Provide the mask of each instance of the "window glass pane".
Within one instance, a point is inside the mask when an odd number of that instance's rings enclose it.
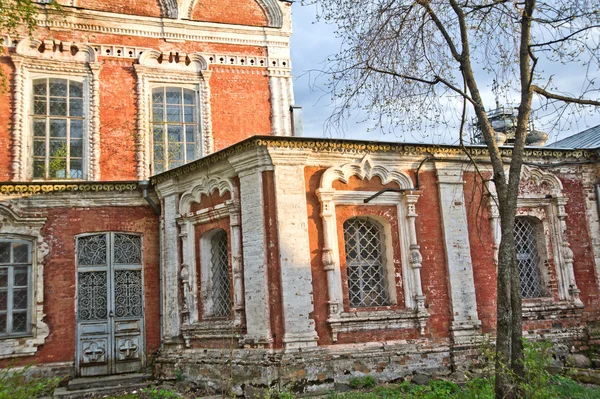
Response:
[[[184,122],[189,123],[193,123],[195,120],[195,107],[193,106],[188,106],[184,107]]]
[[[70,97],[82,97],[83,95],[83,84],[79,82],[70,81],[69,89],[70,95]]]
[[[169,104],[181,104],[182,102],[182,89],[178,88],[166,88],[166,103]]]
[[[184,104],[195,104],[195,93],[194,91],[185,89],[184,92]]]
[[[50,156],[55,157],[66,157],[67,153],[67,141],[62,139],[51,139],[50,142]]]
[[[25,312],[16,312],[14,313],[13,314],[13,324],[12,329],[14,333],[22,333],[27,332],[27,313]]]
[[[34,120],[34,136],[41,137],[45,138],[46,134],[46,121],[42,119],[38,119]]]
[[[196,140],[195,139],[196,134],[194,126],[187,126],[185,127],[186,131],[186,142],[191,143],[195,143]]]
[[[13,268],[14,286],[17,287],[26,287],[28,284],[28,277],[29,267],[27,266],[23,266],[19,267],[15,267]]]
[[[193,144],[187,144],[186,147],[186,162],[189,162],[195,159],[195,145]]]
[[[65,97],[67,96],[67,80],[63,79],[49,79],[50,96]]]
[[[83,153],[82,139],[71,139],[70,142],[70,157],[73,158],[81,158]]]
[[[10,252],[11,244],[8,242],[0,242],[0,263],[10,263],[11,259],[10,258]]]
[[[183,159],[183,144],[181,143],[173,142],[169,142],[168,151],[168,159],[173,162],[176,161],[182,161]]]
[[[80,159],[71,159],[70,164],[70,177],[73,178],[79,179],[83,178],[82,167],[82,160]]]
[[[0,314],[0,334],[5,334],[7,330],[7,315],[5,314]]]
[[[21,289],[23,288],[19,289],[14,289],[13,294],[13,309],[18,310],[26,310],[27,308],[27,301],[28,297],[27,292],[27,288]]]
[[[34,143],[34,156],[41,156],[41,157],[45,156],[46,152],[46,142],[41,140],[35,140]]]
[[[70,125],[70,134],[71,138],[82,138],[83,136],[83,121],[81,120],[71,120]]]
[[[33,177],[36,178],[45,178],[46,176],[46,171],[45,160],[43,159],[34,159],[33,172]]]
[[[180,125],[169,125],[168,128],[168,138],[169,142],[181,142],[183,141],[182,132],[182,126]]]
[[[47,87],[46,83],[47,83],[46,79],[42,79],[44,80],[38,80],[34,81],[33,90],[34,95],[40,95],[45,96]]]
[[[154,135],[153,136],[153,140],[155,145],[162,145],[164,141],[164,137],[163,132],[164,134],[163,126],[161,125],[155,125],[153,128]]]
[[[83,101],[80,99],[70,99],[70,103],[69,114],[70,116],[81,117],[83,114]]]
[[[156,104],[154,107],[153,105],[153,122],[160,122],[164,121],[164,107],[161,105],[157,106]]]
[[[49,163],[49,173],[50,177],[55,178],[66,178],[66,164],[67,166],[66,158],[50,158]]]
[[[2,288],[6,288],[8,285],[8,269],[6,268],[0,268],[0,289]]]
[[[181,110],[181,106],[168,105],[167,108],[167,122],[181,122],[182,120]]]
[[[51,119],[50,122],[50,137],[66,137],[67,133],[67,120],[63,119]]]
[[[49,115],[56,116],[66,116],[67,114],[67,102],[66,98],[55,98],[51,97],[50,100]]]
[[[13,246],[13,262],[16,263],[28,263],[29,261],[29,257],[30,253],[29,248],[29,244],[25,243],[14,243]]]
[[[8,294],[6,290],[0,290],[0,311],[5,311],[7,310],[8,300]]]
[[[158,88],[153,90],[152,98],[152,102],[156,104],[158,103],[161,104],[164,102],[164,88]]]
[[[44,97],[35,97],[34,100],[34,114],[37,115],[46,115],[47,113],[47,107],[46,98]]]

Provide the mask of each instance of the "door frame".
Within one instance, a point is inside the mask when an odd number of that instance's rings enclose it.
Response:
[[[77,256],[78,245],[77,242],[79,238],[100,235],[107,235],[122,234],[135,235],[140,237],[140,256],[141,254],[140,262],[142,297],[142,321],[140,327],[140,341],[144,349],[139,352],[140,362],[140,372],[144,370],[146,366],[146,339],[145,328],[146,318],[145,295],[146,292],[145,287],[144,234],[137,232],[115,230],[113,231],[102,231],[81,233],[74,235],[75,296],[74,294],[75,306],[75,361],[74,363],[76,376],[81,376],[80,359],[80,336],[78,314],[78,310],[79,299],[78,295],[79,281],[79,268]],[[108,296],[114,300],[114,264],[112,261],[114,257],[114,249],[111,244],[111,252],[106,256],[110,256],[110,260],[107,264],[107,274],[110,279],[109,291],[107,291]],[[114,317],[111,325],[110,316],[107,314],[111,331],[108,333],[111,338],[112,345],[111,350],[114,350],[115,344]],[[114,370],[110,370],[112,366],[109,363],[109,372],[105,375],[111,375],[120,374]],[[113,352],[113,367],[115,354]],[[107,297],[107,307],[109,302]]]

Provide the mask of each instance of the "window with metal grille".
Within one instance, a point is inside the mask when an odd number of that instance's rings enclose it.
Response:
[[[382,306],[391,305],[385,277],[384,262],[383,234],[382,227],[376,221],[366,218],[354,218],[347,220],[344,224],[344,234],[348,283],[348,289],[350,306],[355,308],[364,307]]]
[[[30,315],[31,311],[31,268],[32,264],[31,255],[31,245],[29,242],[20,240],[0,240],[0,338],[28,335],[31,331]]]
[[[33,97],[32,116],[33,138],[33,178],[53,179],[58,178],[71,178],[80,179],[84,178],[83,160],[84,156],[83,146],[84,136],[84,96],[83,83],[67,79],[49,78],[33,80]]]
[[[531,217],[517,217],[515,221],[515,240],[516,254],[520,278],[520,289],[522,298],[537,298],[543,296],[544,292],[544,288],[541,273],[541,259],[539,251],[538,240],[539,231],[542,227],[541,224]]]
[[[212,307],[212,312],[210,312],[212,317],[229,317],[231,314],[231,287],[229,273],[228,250],[228,244],[227,235],[224,230],[220,229],[213,234],[210,240],[211,268],[210,267],[212,292],[211,291]]]
[[[152,90],[152,120],[153,142],[153,173],[159,173],[182,165],[197,159],[199,155],[198,136],[199,128],[197,106],[197,93],[193,90],[177,87],[159,87]]]

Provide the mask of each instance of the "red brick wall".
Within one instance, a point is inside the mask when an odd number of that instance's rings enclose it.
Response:
[[[160,5],[158,0],[134,0],[122,1],[90,0],[77,0],[75,4],[78,7],[90,10],[104,11],[125,14],[147,16],[160,17],[162,13]],[[58,2],[67,5],[68,3],[64,1],[60,1]]]
[[[44,311],[47,316],[43,319],[49,326],[50,334],[35,356],[20,359],[20,364],[74,361],[76,344],[75,339],[76,322],[75,313],[76,277],[75,252],[75,235],[85,233],[113,231],[139,233],[143,235],[143,257],[146,352],[149,357],[160,347],[159,285],[158,218],[149,207],[104,207],[102,208],[55,208],[48,211],[48,220],[42,232],[49,246],[50,251],[44,262]],[[5,366],[6,362],[0,362],[0,367]]]
[[[263,26],[267,26],[267,19],[264,12],[256,0],[201,0],[196,2],[191,14],[191,20],[216,22],[242,25]]]
[[[417,205],[417,234],[423,257],[422,277],[424,294],[427,298],[426,303],[431,316],[427,326],[427,335],[433,337],[448,337],[450,321],[449,299],[442,230],[439,222],[441,218],[436,181],[434,174],[430,172],[421,172],[421,178],[423,193]],[[320,213],[320,205],[315,191],[319,186],[324,169],[317,167],[305,167],[305,176],[307,188],[308,228],[310,244],[311,264],[313,277],[314,317],[320,345],[333,344],[326,320],[328,314],[327,305],[328,298],[327,279],[322,262],[323,228]],[[363,342],[396,339],[410,339],[418,337],[419,333],[415,328],[410,330],[362,332],[339,334],[338,343]],[[391,222],[395,217],[395,211],[386,206],[337,206],[336,211],[339,230],[343,220],[363,212],[382,217],[392,223],[393,239],[398,242],[396,222]],[[377,177],[367,181],[362,181],[353,176],[347,184],[338,181],[333,184],[334,188],[341,190],[350,190],[377,191],[394,185],[383,186]],[[396,266],[401,268],[399,248],[394,248]],[[344,263],[343,240],[338,237],[340,248],[340,260]],[[403,291],[399,289],[399,305],[403,305]]]

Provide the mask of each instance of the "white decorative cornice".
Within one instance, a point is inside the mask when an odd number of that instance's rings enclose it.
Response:
[[[207,69],[208,65],[203,56],[197,53],[189,54],[168,52],[164,53],[154,50],[149,50],[142,53],[139,59],[139,65],[154,68],[159,68],[162,70],[171,70],[181,72],[186,72],[199,73]]]
[[[349,163],[339,167],[330,167],[323,175],[320,188],[325,189],[331,189],[334,181],[339,180],[347,184],[351,176],[357,176],[362,180],[368,180],[376,176],[380,178],[383,185],[393,182],[397,184],[402,189],[410,189],[415,188],[411,179],[406,173],[399,170],[388,168],[389,166],[374,162],[371,156],[369,154],[365,155],[360,163]]]
[[[38,58],[63,62],[96,62],[96,54],[93,48],[87,44],[49,39],[43,41],[27,38],[20,41],[16,47],[16,54],[23,56]]]

